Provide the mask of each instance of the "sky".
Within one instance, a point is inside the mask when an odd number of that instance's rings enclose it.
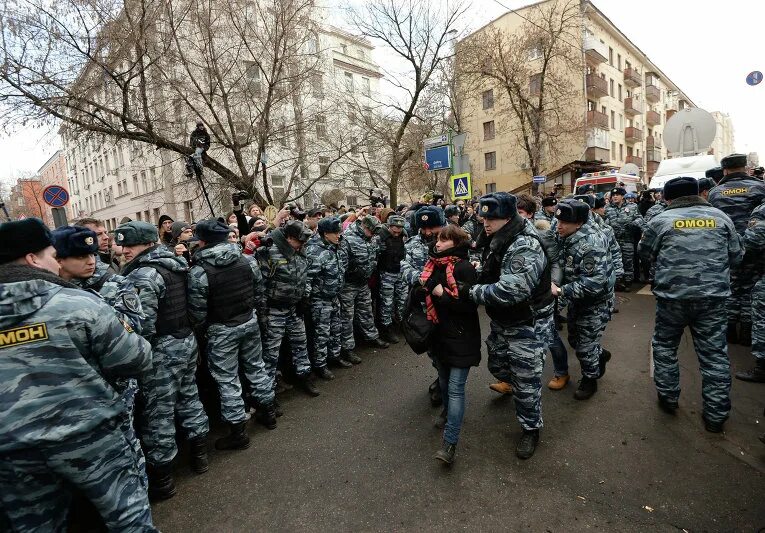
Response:
[[[730,115],[734,125],[736,150],[743,153],[758,152],[761,160],[765,159],[765,82],[753,88],[746,84],[746,75],[753,70],[765,71],[765,47],[758,24],[765,19],[765,2],[730,0],[726,2],[701,2],[689,0],[642,0],[636,3],[620,0],[593,0],[594,4],[679,87],[689,96],[697,106],[708,111],[721,111]],[[55,132],[29,128],[0,138],[0,180],[9,181],[36,170],[61,146]],[[472,0],[461,33],[469,32],[500,16],[510,8],[517,9],[529,2],[521,0]],[[381,50],[376,53],[379,62],[385,51]]]

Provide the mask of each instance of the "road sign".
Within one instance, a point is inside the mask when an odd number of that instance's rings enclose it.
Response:
[[[754,71],[747,74],[746,82],[751,86],[759,85],[758,84],[763,81],[763,73],[759,71]]]
[[[544,183],[547,181],[547,177],[545,176],[535,176],[532,178],[532,182],[535,183]]]
[[[69,193],[61,185],[49,185],[42,192],[43,201],[51,207],[63,207],[69,202]]]
[[[440,146],[433,148],[425,149],[425,161],[428,166],[428,170],[433,171],[438,170],[442,170],[451,168],[451,153],[450,146],[446,145],[447,146]]]
[[[445,145],[449,143],[449,136],[448,132],[443,134],[435,137],[425,139],[423,142],[424,147],[427,148]]]
[[[451,196],[453,200],[469,200],[472,196],[472,188],[471,177],[469,173],[465,173],[463,174],[455,175],[451,176],[450,180]]]

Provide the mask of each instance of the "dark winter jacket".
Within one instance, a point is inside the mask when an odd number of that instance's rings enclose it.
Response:
[[[453,367],[462,368],[479,365],[481,358],[481,333],[477,305],[469,298],[467,289],[478,281],[475,269],[468,259],[469,246],[465,244],[439,253],[435,249],[435,244],[430,247],[430,257],[458,256],[461,260],[454,265],[454,276],[462,295],[456,299],[444,292],[442,296],[433,298],[439,321],[435,328],[432,352],[440,363]],[[426,284],[429,289],[439,284],[447,288],[446,266],[437,266]]]

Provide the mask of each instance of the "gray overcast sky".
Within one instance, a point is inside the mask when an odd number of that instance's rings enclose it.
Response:
[[[765,18],[765,3],[740,0],[721,2],[682,0],[644,0],[637,2],[618,0],[597,0],[593,3],[670,77],[698,106],[709,111],[720,111],[729,113],[734,123],[736,150],[740,152],[759,152],[761,162],[765,157],[765,82],[752,88],[745,83],[746,75],[753,70],[765,71],[765,47],[759,25]],[[21,172],[36,171],[59,146],[56,134],[33,128],[0,140],[0,180],[18,177]],[[466,29],[474,29],[499,16],[507,10],[495,0],[473,0],[465,25]],[[517,8],[530,2],[514,0],[500,0],[506,7]]]

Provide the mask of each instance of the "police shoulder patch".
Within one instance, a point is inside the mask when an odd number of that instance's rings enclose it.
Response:
[[[140,302],[136,294],[132,292],[128,292],[122,295],[122,302],[126,309],[134,313],[138,313],[140,310]]]
[[[584,258],[582,262],[582,269],[585,273],[590,274],[594,274],[596,267],[596,262],[594,258],[589,256]]]
[[[525,258],[522,256],[516,256],[511,259],[511,263],[510,268],[511,268],[511,272],[516,273],[522,271],[525,265]]]

